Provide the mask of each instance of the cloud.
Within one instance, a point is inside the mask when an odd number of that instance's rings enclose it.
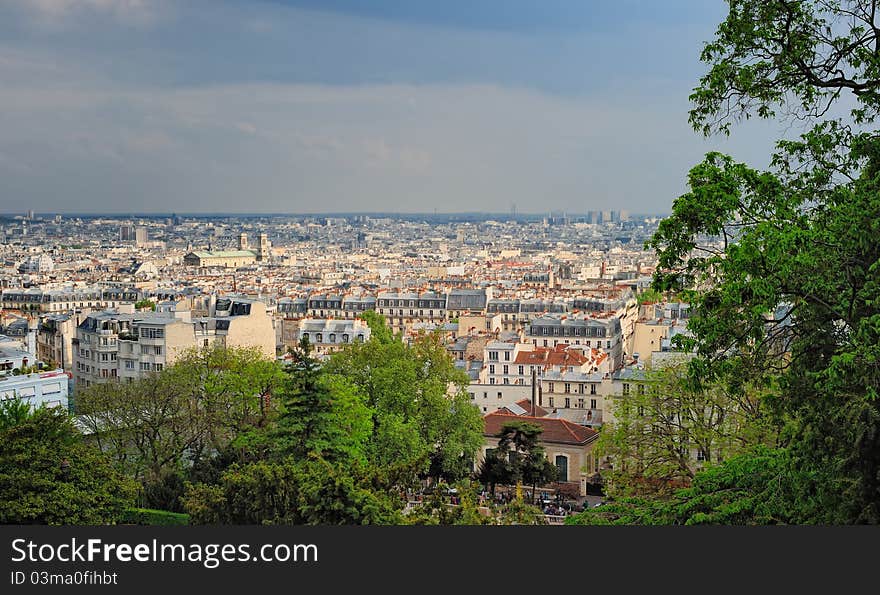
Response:
[[[170,5],[170,0],[9,0],[18,11],[34,25],[51,29],[62,28],[76,24],[88,24],[90,18],[97,16],[109,18],[123,24],[144,26],[154,24]]]
[[[16,157],[16,168],[0,159],[0,168],[11,189],[18,189],[41,210],[98,210],[318,212],[339,211],[433,211],[506,210],[513,201],[523,213],[559,209],[576,212],[625,204],[633,211],[663,212],[682,190],[686,171],[711,147],[689,131],[683,114],[675,118],[676,107],[659,102],[636,109],[630,105],[555,96],[524,88],[458,84],[424,85],[385,84],[342,86],[261,83],[168,89],[103,85],[46,93],[40,86],[0,88],[0,154]]]

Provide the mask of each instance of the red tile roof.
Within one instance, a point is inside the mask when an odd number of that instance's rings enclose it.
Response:
[[[530,413],[532,412],[532,403],[531,399],[526,398],[515,403]],[[540,406],[535,406],[535,417],[543,417],[547,415],[548,411]]]
[[[539,365],[560,366],[564,365],[571,366],[579,366],[586,362],[587,358],[583,354],[577,350],[569,350],[567,345],[559,345],[555,348],[546,347],[537,347],[531,351],[522,351],[518,353],[513,363],[520,365]]]
[[[588,427],[578,425],[563,419],[542,417],[522,416],[515,416],[508,411],[504,413],[500,411],[484,415],[484,436],[496,437],[501,431],[504,424],[511,421],[512,416],[519,420],[526,421],[542,428],[541,441],[554,443],[574,445],[585,445],[598,437],[598,431]]]

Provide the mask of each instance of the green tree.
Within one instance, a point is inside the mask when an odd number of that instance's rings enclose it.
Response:
[[[468,474],[476,451],[482,444],[482,421],[479,411],[471,405],[466,389],[468,382],[467,376],[456,367],[437,335],[425,335],[418,337],[411,346],[376,332],[367,343],[350,345],[332,356],[324,367],[326,373],[343,377],[353,384],[366,398],[366,404],[372,412],[372,431],[367,447],[367,457],[371,464],[387,471],[389,479],[395,486],[402,488],[417,481],[419,475],[427,473],[432,469],[453,480]],[[379,328],[380,316],[372,322]]]
[[[266,358],[258,348],[213,346],[208,348],[186,350],[178,356],[168,373],[176,374],[182,384],[195,390],[192,398],[197,401],[211,418],[213,446],[220,447],[237,436],[251,429],[266,426],[278,410],[272,396],[285,379],[282,367],[274,360]]]
[[[731,121],[755,115],[769,119],[781,111],[803,119],[823,117],[843,93],[851,93],[856,101],[849,118],[820,122],[796,141],[780,141],[769,171],[760,171],[714,152],[689,172],[690,191],[675,201],[672,216],[664,220],[650,243],[660,257],[655,289],[684,291],[692,305],[691,338],[682,342],[698,351],[689,375],[696,386],[721,380],[735,386],[745,378],[766,379],[774,389],[767,399],[777,418],[789,468],[786,491],[792,523],[880,523],[880,313],[876,297],[880,291],[880,246],[872,239],[880,233],[880,139],[871,127],[880,105],[880,56],[875,49],[878,38],[875,1],[730,0],[730,12],[701,56],[711,67],[692,96],[691,122],[699,130],[729,132]],[[749,483],[742,486],[751,494],[766,493],[764,486]]]
[[[365,449],[372,430],[372,414],[358,388],[341,375],[322,372],[318,361],[311,355],[311,346],[305,339],[293,352],[294,358],[279,397],[284,408],[275,431],[276,449],[284,454],[301,458],[316,456],[329,460],[346,459],[354,463],[365,462]]]
[[[699,469],[710,463],[719,462],[759,444],[773,444],[778,436],[778,430],[762,403],[761,387],[743,385],[735,390],[721,383],[695,387],[687,380],[685,363],[645,373],[645,378],[633,383],[628,394],[615,397],[610,407],[614,419],[603,425],[596,448],[598,456],[610,458],[612,469],[603,473],[607,490],[618,495],[634,492],[664,491],[691,481]]]
[[[111,524],[117,521],[125,508],[133,503],[135,490],[133,483],[119,474],[105,455],[91,445],[85,443],[82,436],[66,413],[53,409],[40,409],[30,416],[0,430],[0,524],[50,524],[54,525]]]
[[[756,448],[732,457],[721,464],[710,467],[696,475],[692,486],[662,497],[623,497],[567,518],[565,524],[582,525],[690,525],[709,524],[732,525],[785,524],[800,522],[797,510],[790,505],[797,495],[789,490],[804,478],[793,479],[791,462],[785,449]]]
[[[499,483],[510,485],[524,484],[532,486],[532,495],[533,499],[537,488],[555,480],[557,476],[556,468],[547,458],[543,447],[540,443],[540,436],[543,430],[540,426],[522,421],[516,420],[504,423],[498,435],[498,445],[486,458],[480,472],[481,480],[490,485],[494,495],[494,484]]]
[[[165,481],[166,475],[179,472],[188,454],[205,444],[212,430],[211,417],[193,396],[198,390],[192,385],[193,379],[169,370],[160,374],[153,374],[129,383],[96,383],[79,393],[77,399],[78,420],[91,432],[91,437],[102,450],[111,454],[119,466],[133,477],[145,483]]]
[[[0,431],[4,431],[29,419],[33,413],[28,402],[21,399],[7,399],[0,402]]]
[[[149,299],[143,299],[138,301],[134,304],[134,308],[138,310],[144,309],[148,309],[154,311],[156,310],[156,303]]]
[[[245,465],[235,464],[222,474],[219,484],[212,485],[202,484],[189,485],[183,500],[193,524],[303,524],[318,525],[359,524],[398,524],[401,518],[398,512],[400,504],[389,494],[373,489],[369,476],[346,463],[340,464],[313,457],[307,460],[285,459],[278,461],[261,461]]]

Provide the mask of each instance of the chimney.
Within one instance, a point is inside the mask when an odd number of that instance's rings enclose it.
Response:
[[[532,368],[532,391],[531,406],[532,412],[531,411],[532,418],[536,416],[537,389],[536,376],[536,370]]]

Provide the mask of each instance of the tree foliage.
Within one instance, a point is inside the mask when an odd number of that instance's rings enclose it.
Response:
[[[433,470],[453,482],[470,473],[470,464],[476,451],[482,444],[482,419],[478,410],[471,405],[466,389],[468,382],[467,375],[456,368],[437,335],[422,335],[411,346],[388,336],[378,336],[376,332],[367,343],[352,345],[332,356],[325,366],[325,373],[342,377],[351,382],[366,399],[366,405],[372,413],[372,431],[367,446],[367,457],[373,465],[390,471],[399,485],[416,482],[418,475]]]
[[[540,426],[519,420],[504,423],[499,433],[497,447],[489,452],[485,457],[479,473],[480,480],[491,488],[493,495],[496,484],[509,485],[522,484],[532,486],[532,493],[534,497],[535,488],[553,482],[557,477],[557,469],[547,458],[543,447],[540,443],[540,436],[543,430]]]
[[[606,490],[618,495],[624,494],[667,490],[691,481],[699,470],[706,465],[719,462],[759,444],[774,445],[779,432],[762,402],[768,388],[747,383],[733,388],[721,383],[694,387],[686,377],[686,363],[661,369],[646,371],[644,380],[637,382],[629,394],[616,398],[611,405],[613,420],[603,425],[596,448],[598,454],[613,460],[612,469],[605,472]]]
[[[788,115],[809,119],[825,115],[842,93],[852,93],[857,104],[848,118],[819,122],[797,140],[780,140],[769,171],[758,170],[714,152],[689,172],[690,191],[675,201],[672,216],[663,221],[650,243],[660,258],[654,288],[683,290],[692,305],[688,346],[697,350],[689,375],[696,386],[721,380],[734,388],[754,377],[773,387],[766,399],[776,417],[792,478],[788,520],[804,523],[880,523],[880,303],[880,248],[874,239],[880,234],[880,139],[871,127],[877,114],[880,59],[875,0],[730,0],[730,12],[702,57],[712,67],[693,94],[692,124],[705,132],[726,131],[736,117]],[[762,488],[748,483],[750,494]]]
[[[134,502],[135,485],[116,471],[107,457],[97,449],[83,442],[81,435],[66,412],[50,409],[42,409],[0,430],[0,524],[41,524],[64,525],[91,524],[112,524],[117,521],[125,508]]]
[[[693,126],[707,134],[717,131],[729,133],[731,121],[756,116],[766,118],[782,115],[804,119],[822,117],[844,92],[857,100],[851,114],[856,122],[869,122],[876,116],[880,107],[880,26],[877,11],[877,0],[728,0],[729,10],[726,20],[719,25],[714,39],[704,47],[700,58],[711,67],[691,96],[694,106],[689,115]]]

